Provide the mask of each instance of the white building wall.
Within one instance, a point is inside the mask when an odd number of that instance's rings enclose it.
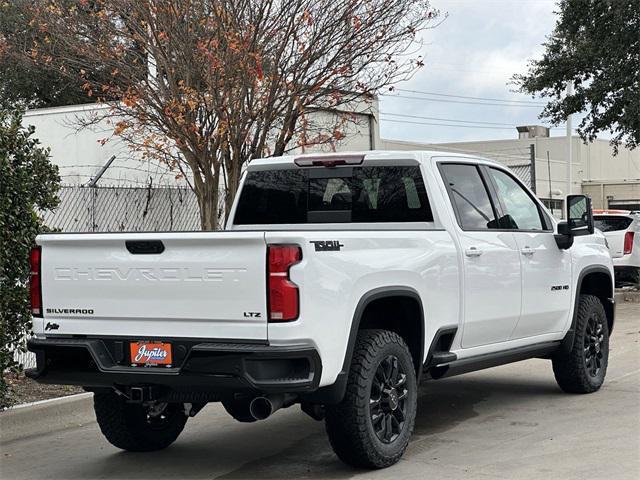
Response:
[[[52,162],[59,166],[62,179],[64,184],[86,184],[112,156],[116,158],[101,178],[100,185],[148,185],[151,178],[154,185],[186,186],[186,181],[174,179],[177,172],[172,172],[163,164],[146,159],[142,159],[140,154],[132,151],[117,137],[112,137],[114,125],[106,119],[95,125],[78,130],[78,119],[88,119],[97,113],[103,113],[109,107],[94,105],[71,106],[30,110],[24,115],[23,124],[36,126],[35,137],[39,139],[43,146],[50,148]],[[343,140],[330,144],[307,147],[304,152],[370,150],[379,145],[378,104],[375,98],[372,102],[351,105],[349,114],[351,120],[342,127],[341,132],[346,135]],[[310,123],[315,131],[324,126],[330,127],[336,123],[336,114],[328,111],[315,111],[307,115]],[[292,153],[302,152],[303,148],[296,148],[292,141]],[[308,132],[311,137],[314,132]]]
[[[170,173],[166,167],[142,159],[131,151],[120,139],[112,136],[113,126],[104,120],[95,125],[78,130],[77,119],[88,119],[97,113],[101,113],[109,107],[104,106],[88,105],[84,106],[70,106],[31,110],[26,113],[23,120],[24,125],[36,126],[35,137],[39,139],[42,145],[50,149],[52,162],[59,166],[63,184],[86,184],[114,154],[116,158],[100,180],[100,185],[132,185],[147,184],[151,176],[155,184],[165,184],[176,185],[175,174]]]
[[[536,187],[537,194],[542,198],[562,199],[567,193],[567,137],[537,137],[521,139],[516,138],[503,140],[431,144],[382,140],[381,149],[411,150],[416,149],[431,149],[480,155],[491,158],[506,164],[528,161],[530,157],[529,145],[535,145]],[[572,193],[581,193],[584,182],[597,182],[607,184],[640,182],[640,149],[630,150],[621,147],[617,156],[613,156],[613,150],[607,140],[599,140],[586,145],[575,135],[572,139]],[[549,190],[556,193],[549,197]],[[625,194],[620,191],[619,196]]]

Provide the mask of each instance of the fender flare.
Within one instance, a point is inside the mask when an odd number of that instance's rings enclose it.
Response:
[[[389,286],[376,288],[365,293],[358,302],[354,311],[346,350],[341,371],[337,375],[336,381],[331,385],[324,387],[313,393],[304,396],[309,402],[316,403],[336,404],[342,400],[346,391],[348,375],[362,316],[367,306],[373,301],[389,297],[406,297],[417,301],[420,313],[420,356],[416,365],[416,375],[418,380],[421,376],[424,353],[425,333],[424,308],[419,293],[413,288],[405,286]]]
[[[579,299],[583,281],[586,276],[593,273],[603,273],[611,280],[612,295],[614,294],[613,279],[610,270],[606,267],[602,265],[592,265],[584,268],[580,273],[577,280],[574,300],[573,313],[570,328],[563,339],[560,348],[560,352],[567,353],[571,351],[573,347],[575,335],[575,328],[577,320]],[[611,330],[612,330],[615,318],[615,308],[614,299],[612,296],[609,300],[611,301]],[[605,310],[607,310],[608,306],[604,304]]]

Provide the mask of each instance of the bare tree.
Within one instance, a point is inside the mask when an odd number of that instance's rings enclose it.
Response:
[[[345,125],[352,120],[348,114],[336,115],[332,125],[314,125],[313,109],[349,110],[345,107],[369,100],[382,89],[410,77],[423,63],[416,55],[419,31],[433,27],[438,15],[425,0],[87,0],[71,3],[66,0],[35,0],[33,13],[41,33],[27,53],[39,62],[67,74],[81,76],[86,93],[111,106],[105,111],[115,124],[114,133],[124,138],[132,148],[163,162],[189,181],[199,201],[202,229],[217,229],[220,217],[227,213],[237,190],[243,165],[254,157],[281,155],[291,148],[341,140]]]

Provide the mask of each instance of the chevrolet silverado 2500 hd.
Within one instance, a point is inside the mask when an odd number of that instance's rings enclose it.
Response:
[[[378,469],[400,460],[415,425],[419,379],[436,379],[534,357],[549,359],[561,390],[584,394],[600,389],[607,370],[609,337],[614,321],[612,262],[602,235],[594,231],[590,200],[582,195],[568,196],[567,221],[558,223],[535,196],[508,169],[485,159],[439,152],[368,152],[353,154],[311,155],[254,160],[249,164],[224,232],[41,234],[31,255],[34,334],[27,347],[37,355],[37,367],[27,373],[42,383],[77,384],[94,393],[95,413],[103,434],[114,445],[125,450],[146,451],[164,448],[177,439],[187,420],[210,402],[220,402],[237,421],[263,420],[282,407],[300,404],[303,411],[324,422],[333,448],[343,462]]]

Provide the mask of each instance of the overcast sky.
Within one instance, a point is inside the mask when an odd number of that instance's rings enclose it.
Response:
[[[383,96],[380,100],[382,138],[426,142],[444,142],[516,138],[515,125],[541,124],[537,117],[541,109],[539,100],[513,92],[513,86],[507,85],[513,73],[524,73],[529,59],[540,57],[543,51],[542,44],[555,26],[557,6],[553,0],[433,0],[432,5],[448,16],[440,26],[425,33],[423,50],[426,64],[410,81],[397,85],[396,96]],[[454,96],[479,97],[521,102],[508,105],[481,105],[455,102],[491,103],[488,101],[460,98]],[[449,120],[482,122],[471,128],[448,126],[468,124]],[[552,135],[564,135],[565,129],[552,130]],[[432,92],[427,95],[402,90]],[[440,125],[423,125],[406,122],[433,123]],[[415,97],[432,99],[429,101],[416,99]],[[393,116],[389,114],[400,114],[405,116]],[[412,117],[431,117],[430,119]]]

